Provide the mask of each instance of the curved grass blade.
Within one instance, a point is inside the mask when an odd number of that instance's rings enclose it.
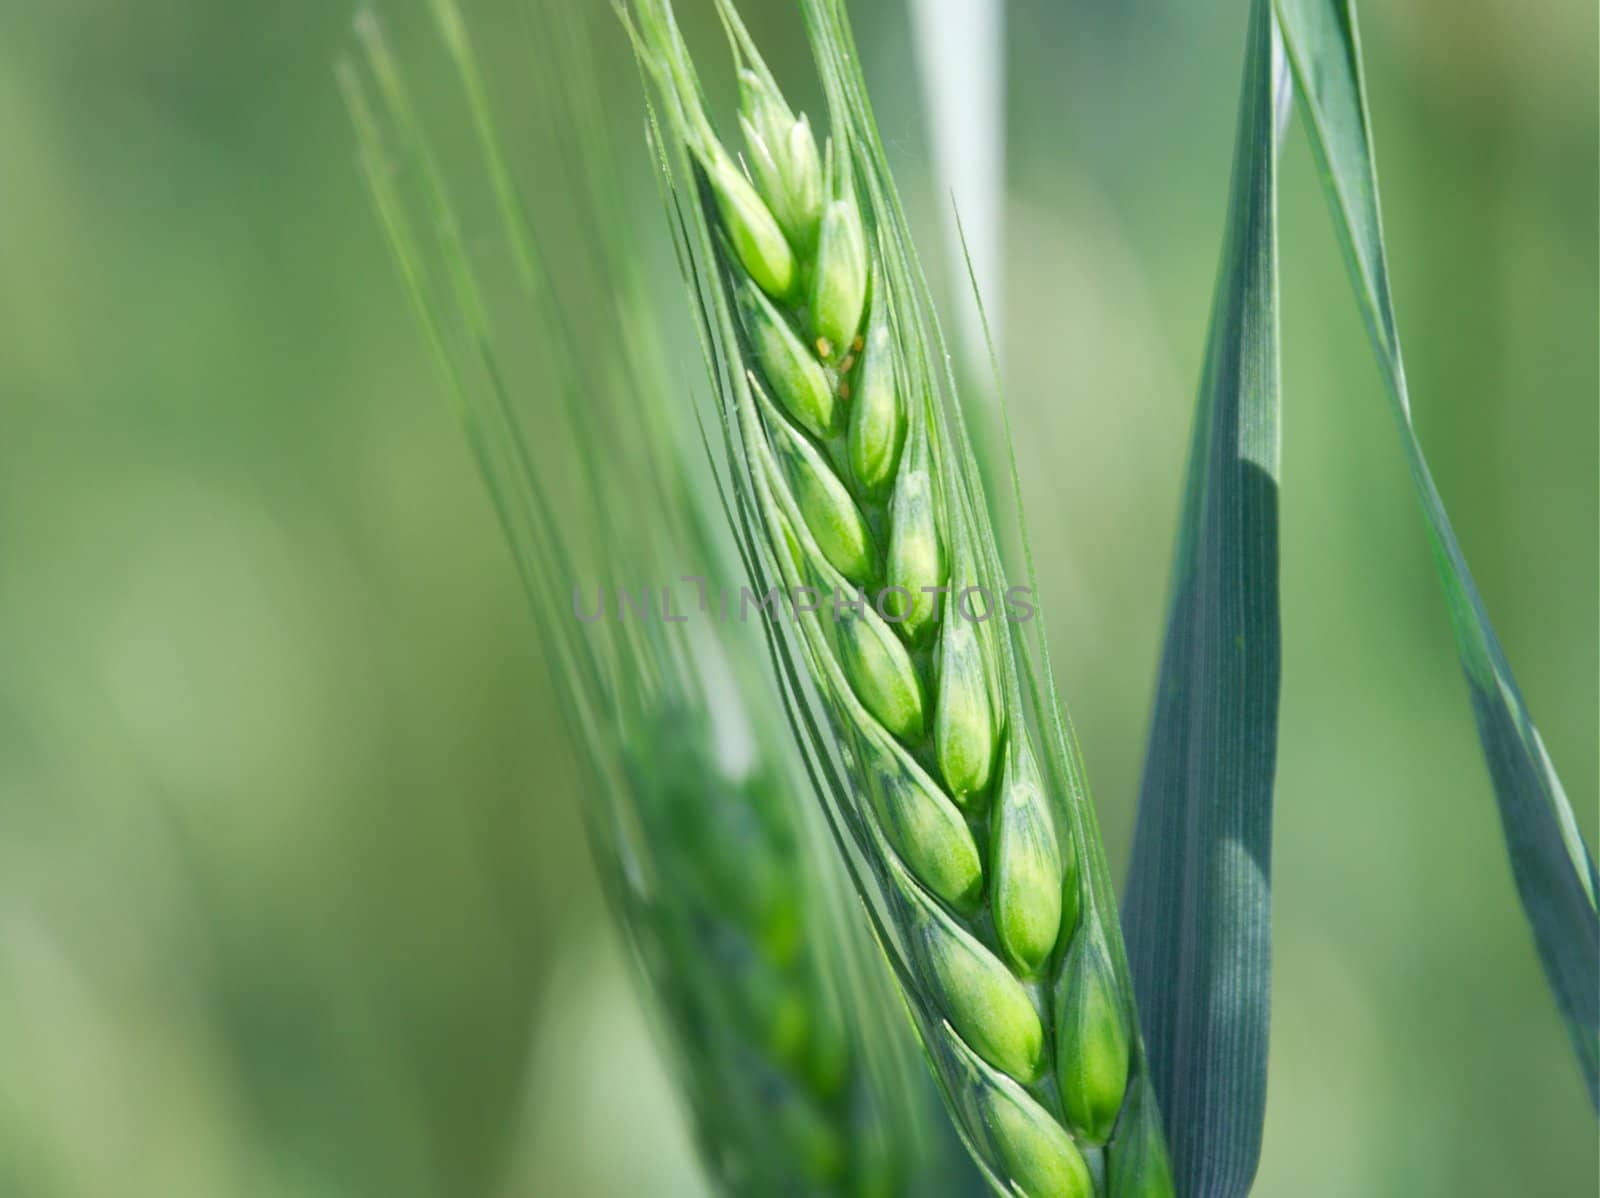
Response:
[[[1518,893],[1532,928],[1542,965],[1574,1044],[1592,1103],[1600,1107],[1600,921],[1595,908],[1600,886],[1594,861],[1577,828],[1571,807],[1522,696],[1459,545],[1414,429],[1385,255],[1376,172],[1355,13],[1349,0],[1276,0],[1313,144],[1319,159],[1356,291],[1387,386],[1410,471],[1427,522],[1431,545],[1493,784]]]
[[[1190,1196],[1246,1194],[1258,1164],[1265,1099],[1269,999],[1271,823],[1281,659],[1278,580],[1279,348],[1277,301],[1275,84],[1284,68],[1268,0],[1256,0],[1251,13],[1227,228],[1196,415],[1151,733],[1145,762],[1124,924],[1154,1085],[1168,1132],[1177,1191]]]

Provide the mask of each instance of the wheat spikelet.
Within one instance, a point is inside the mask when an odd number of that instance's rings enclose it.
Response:
[[[1105,864],[1069,737],[1025,655],[972,456],[940,362],[937,331],[872,126],[840,3],[808,0],[803,7],[829,101],[832,132],[820,150],[809,119],[793,113],[730,2],[717,0],[738,65],[743,164],[715,133],[669,0],[635,0],[629,26],[662,108],[673,216],[722,407],[733,516],[758,585],[781,588],[791,607],[768,609],[802,740],[809,739],[834,821],[856,862],[883,941],[967,1144],[998,1190],[1047,1198],[1106,1193],[1153,1196],[1172,1192],[1158,1116],[1142,1076],[1143,1055]]]

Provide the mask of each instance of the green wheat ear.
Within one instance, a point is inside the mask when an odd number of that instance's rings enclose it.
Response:
[[[653,321],[627,283],[634,264],[621,232],[589,249],[588,280],[611,290],[616,324],[631,329],[626,368],[606,370],[584,355],[558,314],[562,296],[504,154],[464,21],[452,0],[429,0],[468,99],[494,199],[523,291],[503,321],[538,342],[534,377],[513,378],[498,350],[486,287],[465,247],[456,205],[378,22],[365,14],[356,26],[379,105],[353,64],[340,64],[339,79],[355,122],[370,193],[422,330],[460,414],[527,594],[574,747],[588,770],[582,806],[599,869],[651,994],[706,1167],[723,1193],[877,1197],[956,1192],[937,1138],[924,1132],[906,1036],[885,1016],[894,1003],[857,920],[844,918],[836,862],[784,771],[793,750],[732,652],[669,625],[578,625],[567,589],[581,566],[620,580],[674,577],[691,560],[717,583],[708,538],[683,501],[693,489],[673,449],[651,423],[613,418],[644,407],[641,389],[671,390],[675,381],[650,347]],[[833,473],[797,436],[781,455],[787,482],[837,519],[829,541],[841,570],[871,558],[871,541]],[[761,255],[783,239],[755,188],[732,183],[718,222],[734,252],[749,255],[772,290],[784,290],[783,253]],[[579,21],[563,3],[546,12],[574,137],[587,148],[574,159],[593,165],[598,157],[595,97],[581,87]],[[804,124],[770,110],[757,116],[772,139],[773,177],[797,189],[785,226],[801,229],[822,206],[821,165],[812,197]],[[559,503],[523,433],[524,418],[543,420],[548,444],[579,462],[578,498]],[[754,740],[754,765],[730,770],[719,751],[731,733],[712,718],[714,692],[730,686],[749,723],[733,737]],[[593,174],[567,181],[570,202],[603,204],[606,184]],[[607,461],[644,465],[626,489]],[[558,412],[521,410],[536,396],[560,396]],[[425,214],[419,218],[401,181],[416,182]]]
[[[1172,1192],[1102,847],[1067,724],[1019,629],[1004,620],[1005,576],[933,310],[882,153],[840,0],[804,0],[802,7],[830,109],[818,208],[811,121],[793,113],[730,1],[716,0],[736,56],[748,176],[716,135],[669,0],[634,0],[625,18],[664,115],[670,204],[720,406],[733,518],[757,586],[887,595],[881,606],[830,606],[773,623],[774,643],[796,730],[824,781],[825,807],[856,862],[855,877],[965,1140],[997,1192],[1041,1197]]]

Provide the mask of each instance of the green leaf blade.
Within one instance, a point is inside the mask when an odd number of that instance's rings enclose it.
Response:
[[[1227,230],[1200,393],[1123,920],[1155,1088],[1168,1132],[1178,1193],[1239,1196],[1247,1192],[1258,1165],[1265,1104],[1270,956],[1271,827],[1281,669],[1278,527],[1280,408],[1277,279],[1275,82],[1283,69],[1268,2],[1259,0],[1252,9]]]
[[[1541,962],[1574,1046],[1592,1103],[1600,1108],[1600,918],[1595,910],[1600,881],[1593,858],[1577,830],[1569,802],[1532,719],[1464,557],[1413,426],[1382,233],[1380,204],[1356,17],[1349,0],[1275,0],[1313,141],[1361,306],[1388,389],[1407,462],[1422,507],[1497,804],[1518,894],[1531,926]]]

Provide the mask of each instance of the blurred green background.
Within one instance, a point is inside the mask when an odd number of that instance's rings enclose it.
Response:
[[[571,768],[506,554],[454,422],[419,346],[359,182],[330,64],[350,43],[345,2],[14,0],[0,7],[0,832],[0,1194],[29,1196],[665,1195],[703,1192],[584,850]],[[1518,907],[1422,529],[1302,134],[1288,139],[1283,182],[1285,689],[1276,845],[1275,994],[1265,1196],[1593,1194],[1595,1128]],[[1215,0],[1038,0],[1009,6],[1007,325],[1002,349],[1056,648],[1115,863],[1126,859],[1189,418],[1219,245],[1247,6]],[[1416,0],[1362,6],[1391,255],[1420,431],[1467,553],[1591,846],[1597,835],[1597,475],[1597,26],[1592,0]],[[931,253],[941,246],[901,6],[856,5],[885,134]],[[611,101],[670,320],[681,320],[639,130],[639,88],[603,4],[596,15]],[[467,0],[514,132],[539,117],[515,0]],[[420,0],[389,0],[383,11],[426,99],[448,89]],[[809,96],[805,51],[788,4],[745,5],[782,75]],[[553,185],[533,154],[528,186]]]

